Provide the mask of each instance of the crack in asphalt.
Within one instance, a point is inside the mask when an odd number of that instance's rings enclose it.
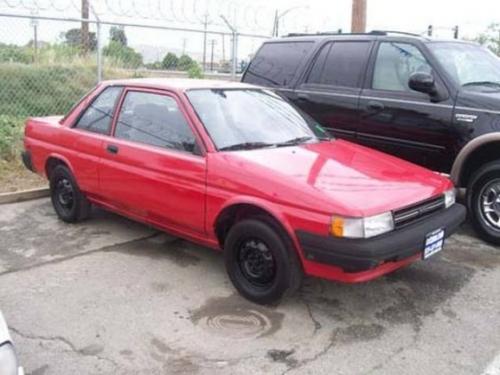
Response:
[[[307,302],[303,296],[302,294],[300,297],[306,308],[308,315],[310,318],[314,326],[313,337],[322,327],[321,323],[315,318],[313,314],[312,309],[309,302]]]
[[[298,369],[310,363],[314,362],[326,354],[327,354],[330,349],[334,346],[336,342],[335,341],[337,333],[338,332],[334,331],[330,339],[330,342],[326,345],[318,352],[313,356],[312,357],[303,359],[291,364],[287,365],[287,369],[280,374],[284,375],[290,372],[290,371]]]
[[[100,252],[112,252],[117,246],[121,246],[136,243],[153,238],[163,233],[159,231],[147,236],[123,242],[121,242],[95,249],[84,252],[78,253],[64,257],[60,257],[44,262],[37,263],[23,267],[13,268],[3,272],[0,272],[0,277],[6,275],[15,273],[34,269],[49,265],[62,263],[63,262],[90,255]]]
[[[25,339],[42,341],[57,342],[64,344],[67,347],[73,352],[79,355],[87,357],[94,357],[98,359],[109,363],[115,367],[115,369],[121,368],[117,362],[112,359],[102,356],[96,353],[91,353],[84,351],[85,348],[79,349],[69,340],[61,336],[47,336],[27,334],[22,332],[18,329],[9,325],[9,330],[13,332],[17,335]]]

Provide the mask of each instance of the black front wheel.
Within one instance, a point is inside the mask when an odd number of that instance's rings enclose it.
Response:
[[[71,223],[80,221],[85,219],[88,217],[90,210],[90,203],[81,192],[78,187],[75,180],[70,171],[65,165],[57,165],[50,174],[50,187],[52,204],[59,218],[64,221]]]
[[[260,304],[268,304],[275,303],[282,299],[285,294],[291,294],[299,288],[302,280],[302,271],[298,257],[289,239],[278,226],[273,223],[257,219],[248,219],[237,223],[232,227],[226,239],[224,249],[226,270],[234,286],[245,298]]]
[[[480,168],[473,176],[467,190],[467,196],[468,206],[472,224],[482,239],[496,245],[500,245],[500,162],[496,161],[487,164]]]

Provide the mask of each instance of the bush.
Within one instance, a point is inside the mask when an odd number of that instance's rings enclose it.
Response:
[[[26,64],[31,63],[33,58],[32,55],[32,50],[28,48],[15,45],[7,45],[0,42],[0,63],[22,63]]]
[[[200,66],[195,62],[194,62],[190,69],[188,71],[188,77],[191,78],[203,78],[203,73]]]
[[[7,161],[12,161],[17,157],[22,148],[22,141],[24,129],[24,117],[0,115],[0,159]]]
[[[188,71],[196,62],[189,56],[184,54],[179,57],[177,65],[178,70],[184,71]]]
[[[111,58],[113,65],[122,67],[127,68],[135,69],[141,67],[143,64],[143,58],[141,54],[137,52],[132,48],[115,41],[111,41],[108,46],[103,49],[103,55]]]
[[[96,82],[96,68],[92,66],[33,66],[21,64],[0,64],[0,114],[14,116],[40,116],[64,114],[71,108],[73,104],[94,86]]]

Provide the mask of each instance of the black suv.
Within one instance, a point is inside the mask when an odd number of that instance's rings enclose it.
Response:
[[[260,48],[244,73],[241,81],[274,88],[338,137],[381,150],[443,173],[449,173],[457,186],[466,192],[466,198],[473,224],[483,239],[500,245],[500,59],[484,48],[474,43],[455,40],[447,41],[430,39],[412,34],[378,31],[365,34],[294,34],[266,42]]]

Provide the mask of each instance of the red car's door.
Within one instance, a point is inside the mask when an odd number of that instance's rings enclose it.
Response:
[[[195,134],[186,117],[177,98],[173,95],[162,91],[135,89],[129,89],[124,92],[114,127],[114,138],[103,144],[105,151],[99,167],[100,183],[100,191],[107,203],[134,216],[174,229],[200,233],[204,232],[204,222],[206,179],[206,162],[200,151]]]
[[[60,153],[65,156],[72,167],[76,179],[81,190],[85,192],[87,196],[98,199],[99,180],[98,177],[98,167],[100,158],[103,152],[102,147],[104,141],[110,138],[112,123],[116,105],[121,95],[123,87],[108,87],[98,94],[90,103],[86,109],[81,113],[73,124],[69,127],[61,129],[57,143],[64,146],[64,150]]]

